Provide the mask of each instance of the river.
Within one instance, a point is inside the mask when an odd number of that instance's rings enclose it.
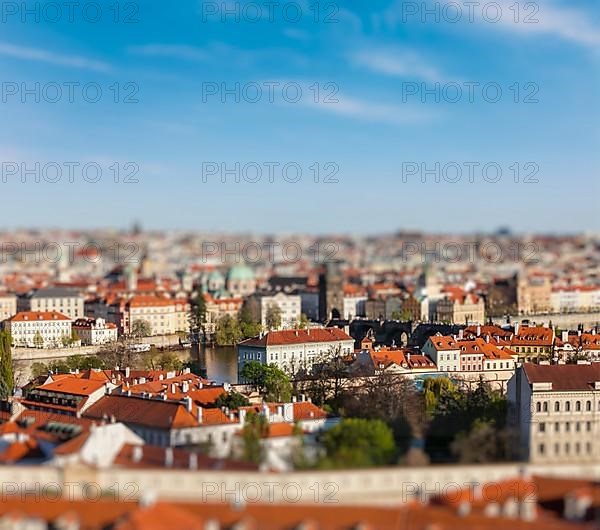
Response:
[[[178,356],[183,362],[192,361],[193,365],[193,372],[202,373],[206,372],[206,378],[219,383],[228,382],[233,383],[237,383],[237,357],[236,348],[232,346],[224,347],[215,346],[205,347],[193,345],[191,350],[186,350],[178,352]],[[23,385],[31,379],[31,365],[36,361],[45,363],[53,361],[57,361],[67,357],[54,357],[51,359],[42,358],[41,355],[39,359],[25,360],[20,359],[15,361],[15,374],[18,385]]]

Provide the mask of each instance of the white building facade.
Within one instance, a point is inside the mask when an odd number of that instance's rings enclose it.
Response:
[[[19,347],[33,347],[54,348],[64,346],[63,341],[71,339],[72,325],[71,319],[65,315],[57,312],[20,312],[15,315],[4,322],[4,326],[11,334],[14,346]]]

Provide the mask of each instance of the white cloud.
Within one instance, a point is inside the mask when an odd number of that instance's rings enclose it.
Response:
[[[440,115],[438,112],[433,112],[424,106],[388,104],[349,96],[338,93],[331,97],[335,102],[327,103],[323,101],[316,103],[310,98],[302,99],[301,103],[306,107],[315,110],[367,122],[373,122],[391,125],[404,125],[428,122]]]
[[[210,54],[204,49],[186,45],[162,44],[146,44],[148,45],[133,46],[129,47],[129,51],[136,54],[146,56],[172,58],[193,61],[205,61],[210,58]]]
[[[492,21],[496,15],[496,10],[491,7],[492,2],[483,1],[472,7],[473,18],[470,20],[470,10],[463,0],[429,0],[417,3],[418,9],[416,14],[409,10],[404,0],[395,0],[391,6],[375,17],[376,28],[384,24],[393,28],[402,25],[425,24],[430,25],[435,24],[448,27],[461,24],[461,27],[472,25],[492,31],[498,29],[524,35],[545,35],[558,38],[581,45],[596,48],[600,47],[600,29],[589,13],[554,0],[540,0],[532,2],[516,2],[512,0],[494,0],[501,7],[499,21]],[[444,18],[444,3],[462,6],[461,14],[454,22]],[[427,15],[425,10],[434,8],[440,13],[438,23],[434,19],[435,15],[431,14]],[[447,16],[453,18],[458,17],[456,8],[453,7]],[[483,17],[483,7],[490,6],[486,12],[487,20]],[[516,4],[519,8],[519,17],[515,20]]]
[[[520,21],[515,23],[514,12],[509,10],[509,6],[515,3],[511,0],[500,0],[503,15],[500,20],[502,28],[525,34],[548,34],[579,44],[592,47],[600,47],[600,28],[596,26],[585,12],[574,8],[561,6],[555,3],[545,0],[532,4],[540,7],[535,15],[532,10],[525,11],[526,3],[520,7],[522,11]],[[538,22],[525,23],[523,19],[527,14],[531,15],[530,19]]]
[[[19,59],[43,62],[60,66],[75,68],[105,73],[109,72],[113,69],[109,64],[99,61],[76,55],[68,55],[60,54],[41,49],[35,48],[25,47],[4,42],[0,42],[0,55]]]
[[[351,55],[351,61],[357,66],[363,67],[375,72],[395,77],[412,78],[416,78],[432,82],[439,82],[444,80],[442,73],[435,67],[427,63],[425,59],[412,51],[405,51],[393,49],[368,49],[356,52]]]

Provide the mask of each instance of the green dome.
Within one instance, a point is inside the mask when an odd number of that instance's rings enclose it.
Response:
[[[227,277],[228,281],[245,281],[254,280],[254,274],[251,268],[246,265],[234,265],[229,271]]]
[[[208,275],[208,281],[211,282],[217,282],[224,281],[224,279],[223,275],[219,271],[215,269]]]

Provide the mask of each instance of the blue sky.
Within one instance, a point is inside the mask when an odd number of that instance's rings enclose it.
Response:
[[[70,21],[67,10],[42,12],[38,23],[32,16],[4,11],[0,27],[0,66],[2,73],[0,149],[4,180],[0,182],[3,226],[124,227],[139,219],[148,228],[275,232],[385,232],[403,228],[444,231],[492,230],[501,225],[520,231],[588,231],[600,228],[592,200],[600,192],[599,105],[600,11],[594,2],[551,0],[519,3],[519,22],[515,22],[514,0],[498,0],[499,12],[482,0],[471,16],[462,2],[347,1],[343,2],[281,1],[270,22],[267,3],[235,2],[120,2],[117,16],[113,0],[88,6],[86,16],[77,7]],[[202,179],[205,163],[256,164],[264,169],[260,182],[220,182],[218,174]],[[418,174],[402,178],[405,163],[458,165],[464,170],[460,182],[421,182]],[[52,174],[52,162],[62,167],[60,182],[20,182],[22,163],[33,169],[37,161]],[[85,182],[78,168],[69,183],[65,163],[96,163],[103,171],[98,183]],[[221,100],[221,87],[235,88],[237,82],[252,99],[257,85],[264,91],[257,102]],[[337,183],[313,182],[315,162],[325,174],[325,163],[335,164]],[[139,165],[138,183],[113,182],[117,163],[121,180],[129,162]],[[540,167],[534,183],[514,182],[515,166],[527,175],[526,162]],[[300,181],[286,183],[279,168],[290,162],[302,169]],[[492,163],[503,171],[498,183],[485,182],[479,167]],[[40,103],[23,93],[22,87],[33,88],[40,85]],[[268,182],[266,163],[275,163],[275,182]],[[465,162],[475,164],[474,183],[468,180]],[[223,15],[223,8],[241,10],[240,19]],[[457,102],[450,102],[456,85],[463,91]],[[91,104],[95,87],[101,87],[100,101]],[[71,103],[65,83],[75,83]],[[55,96],[54,83],[62,86],[62,97]],[[202,96],[204,90],[217,88],[218,94]],[[299,101],[292,103],[297,88],[302,89]],[[81,87],[87,83],[89,92],[85,101]],[[93,5],[101,5],[103,14],[97,16]],[[468,87],[473,86],[473,103],[468,99]],[[503,92],[493,104],[496,86]],[[424,8],[440,12],[438,20]],[[422,103],[423,89],[432,90]],[[268,84],[275,88],[270,102]],[[126,95],[138,102],[123,103]]]

